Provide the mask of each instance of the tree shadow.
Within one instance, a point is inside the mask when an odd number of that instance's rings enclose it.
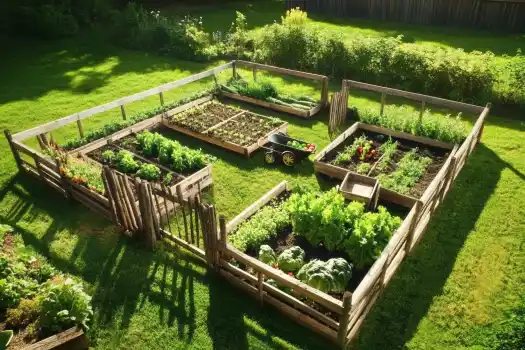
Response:
[[[503,170],[509,166],[490,149],[480,143],[457,179],[453,188],[433,216],[421,242],[401,265],[395,276],[371,310],[354,345],[355,349],[401,349],[413,336],[422,318],[426,315],[434,297],[442,293],[444,285],[452,270],[457,256],[469,234],[473,229],[487,201],[495,190]]]
[[[220,277],[214,272],[209,272],[209,282],[210,304],[208,312],[208,331],[213,343],[213,350],[228,349],[273,348],[284,348],[281,338],[286,340],[286,342],[300,349],[332,349],[336,348],[331,342],[320,337],[281,314],[271,306],[261,306],[259,302]],[[249,322],[248,318],[257,322]]]
[[[0,68],[0,84],[4,87],[0,96],[0,105],[14,101],[37,99],[52,91],[69,91],[75,94],[81,95],[92,92],[106,85],[111,78],[132,72],[140,74],[157,71],[178,70],[186,72],[190,75],[205,69],[206,64],[188,61],[176,60],[139,51],[126,50],[110,44],[102,28],[97,28],[73,38],[63,39],[55,41],[36,41],[21,39],[5,43],[10,47],[9,55],[3,54],[3,63]]]

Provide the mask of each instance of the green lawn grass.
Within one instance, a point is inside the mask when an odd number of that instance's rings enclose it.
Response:
[[[0,165],[0,221],[16,227],[26,243],[45,255],[60,269],[78,276],[86,282],[92,295],[95,317],[88,335],[92,344],[99,349],[162,349],[327,348],[327,342],[285,318],[272,308],[265,308],[206,269],[204,265],[184,252],[164,246],[153,252],[123,237],[114,226],[77,203],[68,202],[43,184],[26,175],[18,174],[6,142],[2,137]],[[488,118],[483,140],[458,179],[454,188],[436,214],[421,244],[408,259],[372,311],[356,344],[359,349],[449,349],[485,347],[491,339],[491,324],[501,321],[506,310],[517,303],[519,293],[525,291],[525,191],[524,122],[492,115]],[[76,39],[39,43],[23,42],[11,43],[3,55],[0,70],[0,126],[15,132],[206,69],[209,65],[180,61],[118,49],[105,44],[103,38],[88,35]],[[264,166],[261,153],[249,160],[182,136],[175,136],[181,141],[204,149],[220,158],[214,166],[214,185],[211,199],[216,203],[219,213],[231,218],[280,181],[318,183],[309,160],[294,169]],[[325,146],[328,142],[325,113],[310,122],[287,116],[289,134]],[[379,96],[362,94],[351,99],[352,105],[378,107]],[[288,92],[314,93],[314,87],[293,81],[286,88]],[[93,128],[120,116],[118,111],[88,123]],[[158,104],[156,98],[128,107],[134,112]],[[169,98],[177,98],[202,88],[206,84],[195,84]],[[77,131],[72,127],[56,135],[61,138],[72,137]],[[473,116],[464,116],[465,123],[472,124]],[[338,89],[341,82],[333,82],[332,90]],[[273,78],[282,88],[285,83]]]

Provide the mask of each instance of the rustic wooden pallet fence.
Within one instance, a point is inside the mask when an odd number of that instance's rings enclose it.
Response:
[[[332,16],[343,17],[358,17],[393,21],[412,22],[427,24],[466,26],[500,30],[521,31],[525,30],[525,22],[521,19],[525,18],[525,0],[491,0],[485,1],[471,0],[341,0],[285,0],[286,9],[299,7],[313,13],[320,13]]]
[[[288,69],[262,64],[238,60],[233,62],[232,71],[233,76],[238,76],[237,68],[245,68],[252,69],[255,81],[257,78],[257,71],[265,71],[275,73],[282,75],[290,76],[321,82],[321,99],[318,105],[308,110],[304,110],[260,100],[245,96],[224,91],[221,91],[221,94],[229,98],[249,103],[282,112],[298,116],[304,118],[310,118],[319,112],[328,102],[328,77],[321,75],[299,71]]]
[[[347,86],[343,86],[342,91],[334,93],[331,97],[330,108],[330,113],[328,129],[330,139],[334,140],[334,137],[338,134],[339,128],[345,122],[347,114],[348,106],[348,90]]]

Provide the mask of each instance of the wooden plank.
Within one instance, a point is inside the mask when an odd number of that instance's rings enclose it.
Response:
[[[79,153],[86,154],[105,145],[119,140],[127,136],[147,129],[152,128],[160,124],[161,118],[160,114],[148,119],[147,119],[118,131],[112,134],[79,147],[68,153],[74,156]]]
[[[88,342],[83,330],[79,328],[74,327],[67,330],[57,334],[44,339],[36,343],[24,347],[24,350],[48,350],[60,348],[61,349],[76,349],[80,350],[84,349],[88,349]]]
[[[342,302],[329,295],[309,286],[298,280],[289,276],[282,271],[274,269],[271,267],[248,255],[241,252],[231,245],[227,244],[225,248],[219,247],[222,252],[228,256],[230,256],[242,263],[251,267],[256,271],[263,272],[265,276],[275,279],[277,283],[282,284],[287,287],[293,288],[296,293],[307,297],[322,305],[330,310],[340,314],[343,312]]]
[[[359,127],[360,123],[356,122],[335,139],[328,145],[320,151],[314,159],[314,161],[319,161],[329,152],[334,148],[336,147],[342,142],[349,136],[355,132]]]
[[[13,143],[12,135],[11,134],[9,130],[4,130],[4,133],[9,145],[16,163],[19,170],[21,170],[22,167],[21,158],[18,152]]]
[[[18,133],[13,136],[13,139],[19,141],[47,132],[54,130],[62,126],[69,124],[78,120],[84,119],[100,113],[102,113],[125,104],[141,100],[151,96],[183,86],[195,81],[208,77],[227,69],[232,66],[232,61],[223,65],[173,82],[167,83],[157,87],[144,91],[95,107],[74,114]]]
[[[205,254],[204,250],[201,249],[184,241],[184,240],[179,238],[175,236],[169,232],[164,230],[161,230],[163,237],[164,237],[173,242],[181,246],[185,249],[189,251],[199,257],[205,260],[206,260]]]
[[[205,96],[185,104],[174,108],[165,112],[165,115],[169,117],[178,114],[187,110],[207,103],[213,100],[214,96],[210,94],[210,95]]]
[[[83,138],[84,138],[84,131],[83,127],[82,122],[81,120],[77,120],[77,125],[79,132],[80,137]]]
[[[263,290],[282,300],[286,303],[308,314],[312,317],[324,324],[335,330],[339,329],[339,323],[331,318],[313,308],[296,298],[265,282],[263,285]],[[252,282],[253,284],[257,283],[256,277],[224,260],[220,260],[221,267],[222,267],[232,274]]]
[[[298,116],[304,118],[308,118],[311,114],[312,109],[308,110],[302,110],[295,108],[281,105],[256,99],[247,96],[236,94],[221,90],[220,94],[231,99],[237,100],[263,107],[290,114]]]
[[[239,153],[244,155],[246,153],[245,150],[246,148],[229,142],[225,142],[199,133],[194,132],[188,129],[180,127],[176,125],[163,121],[163,125],[171,129],[198,139],[205,142],[221,147],[234,152]]]
[[[300,313],[300,312],[267,294],[264,294],[264,301],[272,305],[284,314],[290,317],[295,321],[304,326],[329,339],[334,342],[336,342],[337,338],[336,332],[304,314]],[[237,278],[225,270],[220,270],[220,274],[229,281],[247,292],[253,297],[258,298],[257,293],[257,289],[251,285]]]
[[[181,200],[188,197],[190,195],[188,192],[188,188],[194,186],[197,182],[201,181],[208,176],[212,177],[212,164],[207,165],[207,166],[191,175],[187,176],[187,177],[175,185],[177,189],[179,186],[183,196]],[[202,186],[201,189],[206,187],[207,186]]]
[[[226,232],[229,233],[233,231],[239,224],[247,219],[262,207],[272,200],[278,196],[288,188],[287,181],[283,181],[273,188],[251,205],[229,222],[226,227]]]
[[[343,312],[340,318],[340,326],[338,330],[338,343],[344,348],[349,320],[349,316],[352,305],[352,293],[348,292],[345,292],[343,298]]]
[[[389,95],[396,96],[418,101],[424,101],[431,104],[448,108],[467,113],[480,113],[483,111],[483,107],[475,105],[445,99],[422,94],[414,93],[396,89],[380,86],[349,80],[345,80],[346,85],[351,88],[352,88],[383,93],[383,92]]]
[[[321,81],[327,77],[322,75],[293,70],[289,69],[283,68],[262,64],[245,61],[240,60],[236,60],[235,63],[237,67],[254,68],[265,71],[278,73],[280,74],[292,76],[313,80],[317,80]]]
[[[397,131],[374,125],[362,123],[360,123],[359,129],[380,133],[394,137],[408,140],[434,147],[441,148],[449,150],[454,148],[454,144],[444,142],[420,136],[417,136],[409,133]]]

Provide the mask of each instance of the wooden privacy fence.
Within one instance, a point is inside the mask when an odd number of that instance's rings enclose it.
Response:
[[[412,22],[424,24],[466,26],[485,28],[496,30],[519,31],[525,30],[525,0],[520,0],[286,0],[286,9],[299,7],[313,13],[318,13],[338,17],[354,17],[376,19],[392,21]]]

